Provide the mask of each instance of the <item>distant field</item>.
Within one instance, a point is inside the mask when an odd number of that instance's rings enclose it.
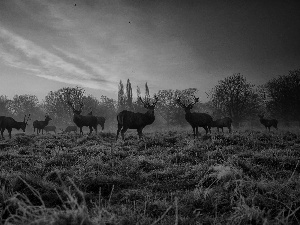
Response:
[[[0,160],[1,164],[0,178],[2,194],[0,198],[2,220],[10,224],[215,224],[300,224],[300,181],[299,177],[300,167],[300,128],[281,128],[277,131],[267,132],[261,128],[251,129],[245,128],[236,130],[230,135],[226,127],[223,134],[218,134],[214,128],[212,136],[202,135],[205,131],[201,129],[201,136],[195,141],[190,128],[184,129],[171,128],[150,132],[152,129],[145,129],[144,140],[138,140],[135,131],[127,132],[125,141],[115,141],[115,131],[101,133],[97,135],[60,134],[36,135],[29,133],[22,135],[13,135],[12,139],[1,140]]]

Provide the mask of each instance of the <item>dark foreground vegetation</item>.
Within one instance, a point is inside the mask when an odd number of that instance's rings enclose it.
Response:
[[[221,134],[213,132],[212,136],[203,135],[194,140],[190,131],[172,131],[145,133],[144,140],[139,140],[135,131],[128,132],[125,141],[115,141],[116,135],[112,133],[104,133],[80,136],[79,134],[16,135],[11,139],[2,140],[0,153],[1,171],[0,178],[1,192],[0,196],[2,223],[11,224],[81,224],[85,225],[102,224],[266,224],[300,224],[300,181],[299,177],[300,167],[300,131],[246,131]]]

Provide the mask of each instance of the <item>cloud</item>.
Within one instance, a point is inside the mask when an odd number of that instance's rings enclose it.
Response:
[[[104,74],[105,70],[69,53],[65,51],[62,53],[70,58],[75,60],[73,62],[48,50],[6,29],[0,24],[0,47],[1,51],[0,56],[7,65],[27,71],[28,74],[30,74],[52,80],[79,85],[90,88],[96,89],[111,90],[112,86],[112,81],[105,78]]]

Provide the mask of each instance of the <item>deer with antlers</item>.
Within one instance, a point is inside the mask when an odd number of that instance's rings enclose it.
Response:
[[[50,120],[53,120],[48,116],[50,115],[45,115],[45,119],[44,121],[40,121],[36,120],[33,122],[34,131],[35,133],[35,129],[37,130],[37,134],[41,133],[40,132],[41,130],[43,135],[43,131],[44,129],[48,124]]]
[[[155,96],[154,97],[154,101],[151,105],[148,98],[144,102],[140,96],[139,99],[143,104],[147,111],[146,113],[141,113],[137,112],[137,113],[130,111],[124,110],[120,112],[117,116],[118,127],[116,139],[117,141],[119,134],[120,130],[123,141],[124,139],[124,134],[127,130],[128,129],[137,129],[138,134],[140,139],[143,136],[142,131],[145,126],[152,124],[155,120],[154,110],[159,97]]]
[[[1,134],[2,138],[4,138],[3,133],[6,128],[9,134],[9,138],[11,139],[11,134],[12,128],[17,129],[17,130],[22,129],[23,132],[25,132],[26,126],[29,124],[27,123],[30,118],[30,113],[26,119],[26,115],[25,114],[23,122],[19,122],[15,121],[12,117],[7,117],[3,116],[0,118],[0,122]]]
[[[211,116],[205,113],[199,113],[193,112],[192,114],[191,110],[195,104],[199,101],[199,98],[196,98],[194,95],[193,98],[194,101],[188,104],[186,104],[182,102],[180,97],[176,99],[176,103],[185,110],[185,118],[188,123],[192,126],[193,130],[194,138],[197,136],[198,138],[198,127],[202,127],[205,129],[206,133],[210,132],[211,125],[213,120]]]
[[[277,130],[278,128],[277,127],[278,121],[275,119],[266,119],[264,118],[264,114],[261,115],[260,113],[258,116],[260,119],[261,125],[262,123],[265,127],[265,128],[269,130],[270,133],[270,129],[272,126]]]
[[[83,102],[81,102],[79,103],[80,107],[79,110],[76,110],[69,98],[70,93],[67,93],[67,103],[71,108],[73,112],[73,121],[80,130],[80,134],[83,134],[82,127],[87,126],[89,127],[90,131],[89,135],[90,134],[91,134],[94,127],[94,129],[97,134],[97,119],[95,116],[91,115],[87,115],[85,116],[81,115],[83,106],[84,105]]]

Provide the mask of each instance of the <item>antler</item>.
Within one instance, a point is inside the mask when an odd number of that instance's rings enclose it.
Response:
[[[155,106],[159,99],[156,94],[155,96],[154,94],[154,98],[156,100],[151,104],[154,106]]]
[[[30,114],[28,114],[27,119],[25,114],[24,118],[24,122],[27,123],[30,118]]]
[[[176,102],[180,107],[185,108],[186,107],[181,101],[181,97],[178,97],[176,100]]]
[[[199,97],[197,98],[193,95],[194,102],[191,103],[187,106],[191,107],[197,103],[198,101],[199,103]]]
[[[146,101],[145,103],[140,96],[138,97],[145,107],[149,106],[149,103]]]

